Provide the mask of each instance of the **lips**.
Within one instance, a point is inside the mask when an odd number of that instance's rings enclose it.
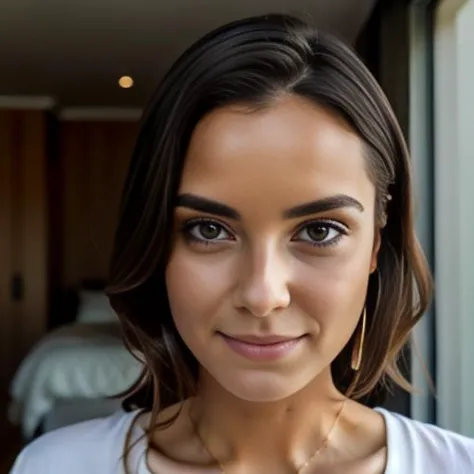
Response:
[[[231,335],[222,334],[223,336],[236,341],[254,345],[259,345],[263,346],[283,343],[296,340],[303,336],[285,336],[273,335],[265,336],[247,335],[229,336]]]
[[[222,333],[218,333],[232,351],[245,358],[254,361],[266,362],[282,359],[294,353],[297,348],[301,346],[305,336],[283,336],[279,335],[263,336],[248,335],[230,336]]]

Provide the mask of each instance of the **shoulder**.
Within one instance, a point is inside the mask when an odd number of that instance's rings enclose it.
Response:
[[[418,466],[412,473],[429,472],[435,474],[453,473],[460,474],[470,474],[474,472],[474,440],[470,438],[454,433],[433,425],[419,422],[385,410],[377,410],[382,413],[386,421],[388,452],[389,462],[395,463],[397,457],[404,458],[407,466]],[[397,472],[394,468],[392,472]]]
[[[121,466],[126,438],[137,413],[126,413],[121,411],[110,417],[88,421],[56,430],[40,437],[24,448],[18,457],[10,474],[58,474],[66,472],[70,474],[105,474],[121,472]]]

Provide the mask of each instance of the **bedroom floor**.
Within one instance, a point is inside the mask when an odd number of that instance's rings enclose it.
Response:
[[[12,432],[12,436],[9,436],[6,440],[1,442],[3,448],[0,454],[0,474],[8,474],[12,466],[14,461],[18,454],[21,449],[22,444],[19,435],[16,433]]]
[[[0,474],[8,474],[12,466],[14,461],[21,449],[23,444],[20,433],[18,429],[10,425],[6,419],[6,404],[0,403]]]

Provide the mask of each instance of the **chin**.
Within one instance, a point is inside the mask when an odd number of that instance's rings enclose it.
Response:
[[[251,373],[245,372],[235,371],[232,378],[226,377],[220,377],[216,380],[222,387],[236,397],[249,402],[274,402],[288,398],[303,389],[312,380],[302,380],[301,377],[290,377],[278,374],[255,370]]]

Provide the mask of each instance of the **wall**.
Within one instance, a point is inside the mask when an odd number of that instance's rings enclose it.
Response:
[[[77,287],[82,280],[90,278],[105,279],[111,250],[122,186],[138,127],[137,122],[59,121],[45,111],[0,109],[0,406],[5,402],[9,383],[18,365],[28,351],[44,334],[51,322],[60,323],[62,314],[52,318],[53,312],[62,308],[54,300],[68,286]],[[21,278],[20,297],[15,299],[12,295],[12,280],[15,275]]]
[[[472,342],[474,335],[474,197],[473,185],[474,181],[474,145],[473,141],[474,125],[474,57],[473,53],[474,43],[474,1],[469,0],[459,12],[459,27],[458,46],[459,74],[458,78],[459,104],[459,178],[460,192],[458,204],[460,208],[459,234],[461,257],[460,291],[461,341],[461,346],[463,353],[461,363],[462,380],[463,386],[461,390],[462,432],[469,436],[474,437],[474,379],[473,375],[474,359],[474,346]],[[445,220],[446,226],[450,225]]]
[[[31,345],[36,342],[45,330],[47,310],[47,256],[48,222],[46,183],[46,117],[43,111],[20,111],[0,110],[0,364],[0,392],[4,389],[16,366]],[[12,277],[17,274],[22,283],[21,293],[17,299],[12,298]]]
[[[138,128],[137,122],[89,121],[65,121],[60,124],[60,144],[59,157],[62,169],[62,231],[63,235],[62,254],[62,280],[63,288],[79,285],[82,279],[106,279],[108,271],[108,263],[113,241],[117,213],[123,184]]]
[[[441,426],[474,437],[474,382],[472,369],[474,365],[474,347],[472,340],[474,333],[474,230],[473,217],[474,195],[474,145],[472,139],[474,128],[474,71],[473,58],[474,36],[474,0],[445,0],[440,2],[436,14],[435,43],[435,165],[436,179],[435,183],[436,235],[435,255],[436,259],[437,339],[438,421]]]

